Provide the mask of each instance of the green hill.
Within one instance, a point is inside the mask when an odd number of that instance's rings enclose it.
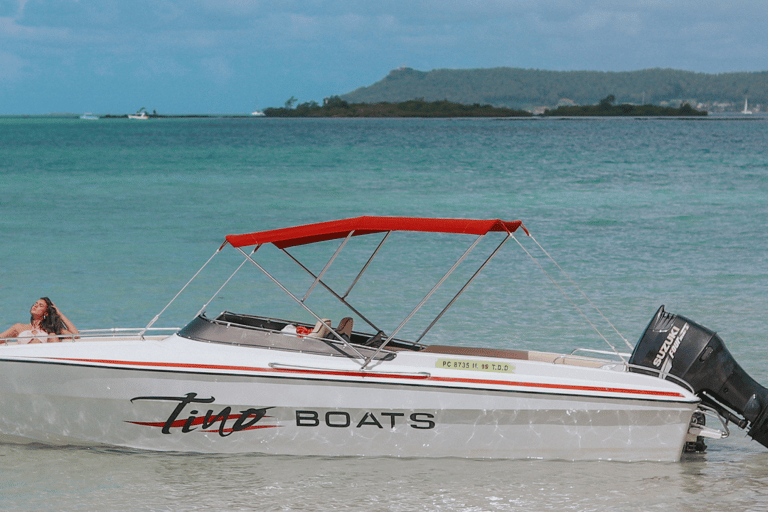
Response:
[[[559,105],[593,105],[609,95],[614,95],[617,102],[628,104],[646,104],[680,106],[684,103],[710,111],[742,109],[745,98],[749,99],[750,108],[768,109],[768,71],[712,74],[666,69],[651,69],[627,72],[572,71],[555,71],[509,68],[473,69],[458,70],[442,69],[425,72],[406,67],[391,71],[383,80],[343,95],[341,99],[351,103],[395,103],[418,99],[430,102],[442,100],[464,104],[487,104],[499,107],[531,110],[555,107]]]

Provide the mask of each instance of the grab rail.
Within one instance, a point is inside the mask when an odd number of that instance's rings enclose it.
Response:
[[[137,335],[143,331],[146,331],[146,328],[107,328],[103,329],[90,329],[78,331],[82,334],[86,333],[90,335],[94,334],[98,335],[104,333],[128,333],[133,332],[137,334]],[[176,332],[181,329],[177,327],[163,328],[153,328],[155,327],[149,329],[149,331],[168,332]]]
[[[584,348],[575,348],[569,355],[574,355],[578,352],[585,352],[606,355],[616,356],[629,358],[632,355],[629,353],[625,353],[603,350],[592,349]]]
[[[669,380],[680,386],[685,388],[695,395],[697,393],[694,389],[688,382],[673,374],[665,373],[661,370],[644,366],[628,363],[622,363],[627,369],[627,371],[634,369],[639,373],[644,373],[652,375],[665,380]]]
[[[110,337],[115,338],[122,336],[128,337],[143,337],[147,335],[147,332],[154,333],[158,333],[155,335],[165,335],[174,333],[180,330],[177,326],[170,328],[152,328],[148,331],[144,328],[117,328],[89,329],[81,330],[76,334],[63,334],[59,335],[49,334],[45,338],[57,337],[63,342],[84,341],[90,339]],[[0,338],[0,345],[18,344],[19,337],[7,337],[5,338]]]
[[[358,368],[350,369],[346,369],[338,367],[315,367],[298,365],[294,365],[278,363],[269,363],[269,367],[279,370],[298,371],[334,372],[341,372],[355,374],[360,374],[364,376],[391,375],[414,378],[427,379],[431,377],[431,372],[414,372],[388,371],[380,372],[375,370],[367,369],[362,370]]]

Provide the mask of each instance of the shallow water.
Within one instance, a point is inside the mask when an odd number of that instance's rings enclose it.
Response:
[[[29,306],[41,295],[48,295],[80,328],[144,326],[159,312],[229,234],[362,215],[387,215],[519,219],[633,345],[659,304],[718,331],[739,363],[759,382],[768,383],[765,343],[768,299],[768,148],[768,119],[756,115],[752,120],[714,118],[703,120],[326,120],[216,119],[139,121],[0,118],[0,322],[4,327],[25,320]],[[73,509],[122,510],[126,502],[138,510],[219,509],[534,510],[766,510],[767,451],[734,426],[729,440],[709,443],[710,451],[675,464],[276,457],[179,455],[33,446],[0,445],[0,506],[5,510]],[[431,333],[438,342],[562,350],[584,345],[601,349],[606,345],[515,247],[511,258],[494,262],[489,277],[478,281]],[[232,267],[201,277],[204,285],[181,296],[159,323],[177,326],[188,322]],[[411,263],[410,254],[393,252],[394,263],[424,275],[432,269]],[[381,317],[395,317],[400,304],[382,301]],[[425,253],[443,251],[443,244],[424,247]],[[224,264],[238,259],[221,254]]]
[[[758,511],[768,506],[768,456],[763,449],[751,447],[739,438],[713,447],[707,455],[686,456],[681,463],[645,463],[469,460],[457,459],[325,458],[265,456],[225,456],[137,453],[92,449],[3,446],[0,455],[4,468],[1,503],[4,510],[41,510],[48,509],[85,510],[124,510],[127,505],[134,510],[251,510],[256,508],[268,510],[502,510],[696,510],[711,511],[727,509]]]

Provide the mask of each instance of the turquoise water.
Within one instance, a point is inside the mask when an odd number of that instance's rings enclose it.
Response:
[[[768,385],[766,344],[768,293],[768,117],[753,118],[568,120],[350,120],[202,119],[146,121],[0,118],[0,323],[3,329],[27,317],[30,304],[47,294],[81,328],[145,326],[221,244],[225,235],[362,215],[379,215],[519,219],[632,344],[660,304],[718,331],[737,360],[757,380]],[[0,446],[3,509],[34,510],[65,502],[68,509],[119,509],[125,500],[144,510],[217,508],[428,510],[720,510],[724,505],[763,511],[768,503],[768,452],[734,427],[729,440],[710,444],[709,453],[673,465],[645,464],[451,461],[182,456],[87,450]],[[432,334],[441,342],[499,345],[499,331],[508,345],[568,351],[575,346],[607,347],[517,248],[509,246],[509,256],[489,269],[490,276],[474,285]],[[163,316],[160,325],[180,326],[189,320],[232,268],[236,255],[222,253],[223,267],[201,277],[204,285],[182,296]],[[283,306],[258,303],[268,285],[253,279],[247,313]],[[393,262],[419,274],[431,269],[412,263],[412,253],[392,251]],[[387,319],[400,312],[398,301],[383,301],[377,312]],[[423,247],[423,255],[444,259],[442,242]]]

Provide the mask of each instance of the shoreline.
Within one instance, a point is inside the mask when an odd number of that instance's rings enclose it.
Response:
[[[768,119],[768,112],[746,115],[735,111],[733,112],[716,112],[705,115],[686,116],[682,115],[640,115],[634,114],[613,116],[609,115],[551,115],[509,116],[498,115],[482,116],[319,116],[255,116],[248,114],[188,114],[150,115],[144,120],[157,119],[284,119],[290,118],[301,119],[464,119],[488,119],[524,121],[529,120],[573,120],[596,119],[610,120],[623,119],[691,119],[703,121],[709,120],[716,121],[722,120],[741,121],[762,121]],[[52,114],[0,114],[0,119],[65,119],[80,120],[81,114],[56,113]],[[123,120],[129,120],[127,114],[118,115],[110,114],[93,114],[98,119]],[[130,121],[140,121],[131,118]]]

